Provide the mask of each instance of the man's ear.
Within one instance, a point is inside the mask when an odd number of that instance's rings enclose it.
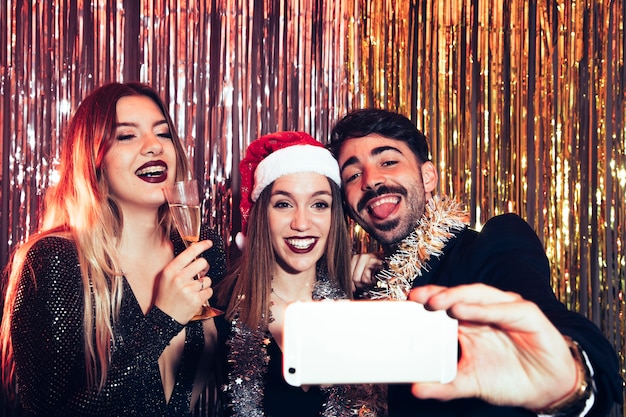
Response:
[[[438,179],[438,175],[436,169],[434,165],[430,160],[426,162],[422,163],[421,167],[422,177],[424,185],[424,191],[427,193],[431,193],[436,190]]]

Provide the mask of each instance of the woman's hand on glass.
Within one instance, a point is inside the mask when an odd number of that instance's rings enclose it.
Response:
[[[163,270],[157,280],[156,286],[155,305],[178,322],[184,324],[190,321],[195,315],[199,313],[206,302],[213,294],[211,279],[206,275],[210,267],[206,259],[200,256],[203,252],[211,248],[213,244],[210,240],[204,240],[191,245],[171,261]]]

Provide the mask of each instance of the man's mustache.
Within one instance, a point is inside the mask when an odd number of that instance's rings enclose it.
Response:
[[[357,212],[361,211],[368,205],[369,201],[373,199],[381,196],[387,194],[399,194],[406,197],[408,193],[404,187],[392,187],[383,185],[375,190],[366,191],[362,197],[357,204]]]

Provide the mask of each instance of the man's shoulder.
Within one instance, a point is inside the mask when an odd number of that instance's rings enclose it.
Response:
[[[500,241],[508,245],[514,242],[522,242],[543,247],[535,231],[523,218],[516,214],[512,213],[505,213],[491,218],[485,223],[478,233],[480,240],[490,240]]]
[[[482,230],[490,228],[500,228],[504,227],[509,228],[523,228],[527,229],[531,227],[522,217],[515,213],[506,213],[494,216],[488,219],[483,226]]]
[[[542,261],[545,256],[545,251],[541,242],[537,235],[527,222],[516,214],[508,213],[491,217],[481,228],[467,228],[461,231],[449,241],[444,250],[445,263],[452,263],[464,265],[482,265],[486,260],[495,261],[494,256],[501,260],[511,256],[518,257],[524,255],[540,257]]]

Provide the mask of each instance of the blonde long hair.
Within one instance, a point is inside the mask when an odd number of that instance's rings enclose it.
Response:
[[[117,203],[111,198],[108,185],[103,174],[103,160],[116,137],[116,106],[119,99],[128,96],[146,96],[155,102],[163,114],[169,127],[177,156],[176,179],[187,177],[189,164],[172,120],[163,101],[150,86],[132,82],[106,84],[95,90],[82,101],[71,121],[64,139],[61,155],[59,184],[47,190],[43,220],[39,231],[17,249],[7,267],[8,279],[1,328],[0,342],[3,385],[12,392],[14,388],[14,369],[11,324],[17,289],[27,253],[35,243],[48,236],[60,236],[73,240],[76,245],[81,272],[84,298],[83,330],[87,381],[90,386],[103,387],[107,377],[113,340],[113,328],[119,317],[122,294],[123,282],[116,255],[118,239],[123,227],[123,219]],[[169,233],[172,223],[165,203],[159,210],[159,220],[165,233]]]

